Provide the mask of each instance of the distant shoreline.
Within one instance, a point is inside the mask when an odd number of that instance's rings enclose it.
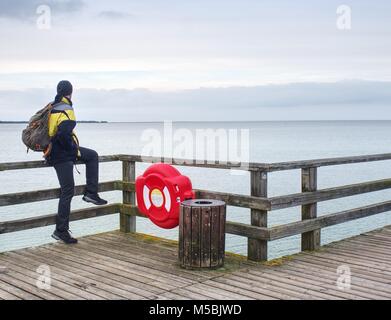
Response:
[[[277,123],[275,122],[284,123],[303,123],[318,122],[322,123],[327,122],[340,122],[338,123],[349,122],[391,122],[391,119],[379,119],[357,120],[356,119],[350,120],[346,119],[342,120],[327,119],[325,120],[173,120],[172,123]],[[127,123],[132,124],[153,123],[160,124],[165,122],[164,120],[158,121],[108,121],[86,120],[81,120],[76,123],[93,124],[116,124]],[[3,124],[28,124],[28,121],[0,121],[0,125]]]
[[[30,122],[26,121],[0,121],[0,124],[27,124]],[[79,123],[94,123],[92,124],[101,123],[108,123],[108,121],[96,121],[92,120],[90,121],[76,121]]]

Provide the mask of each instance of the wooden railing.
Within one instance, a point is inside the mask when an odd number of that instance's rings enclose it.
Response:
[[[255,261],[267,261],[268,241],[301,234],[301,250],[314,250],[320,247],[320,236],[322,228],[373,215],[391,210],[391,201],[387,201],[353,209],[325,215],[317,218],[317,203],[323,201],[387,189],[391,187],[391,179],[379,180],[317,190],[317,167],[376,161],[391,160],[391,154],[383,154],[275,163],[257,163],[237,164],[177,159],[170,162],[175,165],[207,168],[249,170],[251,179],[251,195],[244,195],[195,189],[197,198],[206,198],[223,200],[230,206],[247,208],[251,209],[251,224],[247,224],[227,221],[226,226],[226,232],[248,238],[248,259]],[[99,184],[99,192],[116,191],[123,191],[123,203],[116,203],[103,206],[71,211],[71,221],[119,213],[120,219],[120,231],[125,232],[136,232],[136,216],[145,217],[138,211],[135,201],[135,171],[137,162],[147,162],[151,163],[167,161],[168,159],[130,155],[100,156],[100,162],[108,162],[121,161],[123,171],[122,180],[103,182]],[[268,172],[301,169],[302,192],[283,196],[267,197],[268,177]],[[58,198],[60,194],[60,188],[0,195],[0,206],[5,206],[49,200]],[[41,216],[0,222],[0,234],[24,230],[51,225],[55,223],[56,213]],[[303,220],[274,227],[268,227],[267,216],[269,211],[292,207],[301,206]],[[0,171],[29,169],[47,167],[43,161],[30,161],[28,162],[0,163]],[[81,185],[75,187],[75,195],[82,195],[85,187]]]

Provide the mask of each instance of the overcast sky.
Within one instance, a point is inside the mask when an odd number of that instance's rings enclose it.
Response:
[[[94,118],[113,120],[145,121],[150,119],[152,107],[154,120],[190,120],[199,116],[200,111],[209,120],[231,120],[348,119],[391,119],[390,103],[391,61],[391,0],[364,1],[284,0],[263,1],[257,0],[145,0],[141,1],[65,0],[0,0],[0,120],[13,120],[23,118],[53,98],[56,84],[61,79],[71,79],[76,89],[74,100],[77,112],[84,120]],[[351,8],[351,30],[339,30],[336,25],[338,7],[344,4]],[[45,30],[37,28],[37,6],[47,4],[51,10],[51,29]]]

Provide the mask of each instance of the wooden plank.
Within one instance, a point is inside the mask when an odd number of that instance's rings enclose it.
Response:
[[[287,237],[305,232],[311,231],[330,226],[342,223],[349,221],[366,217],[391,210],[391,201],[386,201],[380,203],[348,210],[342,211],[337,213],[331,214],[326,215],[309,220],[300,221],[287,224],[280,226],[269,228],[270,239],[274,240]]]
[[[42,250],[48,254],[48,256],[58,257],[62,262],[61,257],[66,265],[71,266],[78,267],[88,272],[107,278],[107,280],[112,285],[136,294],[140,296],[146,296],[163,292],[168,288],[160,288],[160,286],[151,285],[150,279],[143,278],[131,272],[125,272],[116,268],[112,268],[107,265],[92,261],[88,259],[81,259],[77,260],[77,256],[73,255],[66,256],[63,253],[52,248],[43,248]]]
[[[57,295],[63,299],[67,295],[95,294],[104,299],[120,298],[132,298],[134,294],[142,299],[161,299],[165,298],[178,299],[285,299],[391,299],[391,276],[389,252],[386,244],[391,235],[390,229],[386,229],[327,246],[321,251],[296,255],[292,260],[287,260],[280,266],[269,267],[250,263],[236,271],[230,271],[224,274],[210,271],[195,272],[178,268],[175,262],[177,254],[175,246],[156,242],[148,243],[138,240],[137,235],[125,235],[118,232],[106,233],[80,239],[79,244],[75,246],[68,246],[57,244],[21,250],[0,255],[0,263],[12,263],[13,272],[8,274],[6,280],[24,289],[22,295],[31,294],[28,290],[33,291],[35,266],[42,263],[50,265],[61,278],[56,278],[51,287],[60,289],[50,292],[51,296],[43,294],[37,297],[50,299]],[[342,264],[349,264],[352,274],[352,282],[350,291],[341,291],[334,285],[337,277],[336,268]],[[14,287],[0,278],[0,297],[9,295],[21,298],[20,288],[18,297],[14,291]],[[381,245],[366,242],[365,237],[371,239],[380,233],[382,237]],[[186,276],[192,276],[195,281],[190,281]],[[94,283],[99,284],[93,289],[89,289]],[[61,288],[66,289],[61,296]],[[197,279],[194,275],[201,274]],[[65,286],[71,284],[70,288]]]
[[[253,292],[268,296],[275,299],[291,300],[296,299],[303,298],[302,296],[298,295],[290,290],[287,290],[283,288],[279,288],[271,284],[260,279],[261,284],[255,285],[254,281],[241,277],[236,277],[232,275],[229,276],[219,277],[213,280],[233,287],[237,287],[249,291],[249,293]]]
[[[0,283],[0,300],[20,300],[22,299],[2,289],[1,288],[1,281]]]
[[[191,266],[197,268],[201,267],[201,245],[200,247],[201,241],[201,209],[198,207],[194,207],[193,209],[192,207],[191,224]]]
[[[270,240],[270,233],[268,228],[266,227],[259,227],[246,224],[242,223],[227,221],[226,224],[225,228],[225,232],[228,234],[232,234],[249,238],[257,240],[265,241]]]
[[[382,236],[377,237],[373,236],[368,236],[362,235],[362,237],[358,238],[353,238],[346,240],[349,241],[357,241],[365,243],[374,245],[380,248],[384,247],[385,248],[389,248],[391,242],[391,238],[386,237]]]
[[[314,282],[321,281],[330,284],[331,288],[337,289],[335,288],[338,275],[335,267],[330,267],[323,265],[315,265],[303,263],[296,261],[293,263],[289,263],[279,268],[281,272],[289,274],[294,274],[304,281],[307,279]],[[354,276],[354,280],[351,284],[351,289],[348,294],[358,295],[366,298],[370,298],[367,294],[369,289],[376,294],[379,292],[387,292],[391,295],[390,287],[381,283],[363,278],[361,274],[354,269],[351,269]],[[349,299],[357,299],[353,296],[350,296]]]
[[[283,162],[268,164],[263,169],[269,171],[267,172],[276,171],[289,170],[307,168],[315,167],[330,166],[346,164],[361,163],[367,162],[378,161],[391,160],[391,153],[386,153],[382,154],[364,155],[357,156],[341,157],[318,159],[306,160]],[[256,167],[256,163],[252,165]],[[263,168],[262,165],[258,168]]]
[[[249,208],[260,210],[270,210],[271,206],[270,201],[265,197],[252,196],[221,192],[204,190],[195,189],[196,198],[208,199],[212,199],[224,201],[227,205],[236,207]]]
[[[169,291],[159,295],[165,298],[167,298],[171,300],[188,300],[190,299],[186,296],[172,292]]]
[[[354,239],[350,240],[344,241],[338,244],[337,248],[343,249],[347,249],[351,250],[352,248],[356,251],[364,250],[362,252],[367,253],[372,256],[379,257],[391,262],[391,257],[390,256],[391,251],[390,250],[391,241],[389,242],[389,246],[381,246],[375,243],[372,243],[368,241],[352,240]]]
[[[362,250],[365,248],[357,248],[357,246],[345,246],[341,244],[339,246],[333,247],[333,251],[331,251],[335,254],[344,253],[354,255],[358,255],[363,258],[369,259],[369,260],[377,262],[391,265],[391,259],[389,256],[389,251],[385,253],[379,253],[373,250]]]
[[[39,299],[36,300],[47,299],[57,299],[59,298],[46,291],[38,289],[38,287],[34,284],[29,283],[22,280],[18,279],[18,277],[12,277],[11,275],[5,274],[0,274],[0,280],[1,282],[9,284],[9,285],[20,289],[33,295]],[[34,296],[30,299],[35,300]]]
[[[146,156],[136,155],[120,155],[118,160],[125,161],[131,161],[149,163],[165,163],[177,166],[186,166],[203,168],[224,169],[249,170],[255,169],[256,171],[259,166],[263,166],[263,164],[247,163],[241,163],[225,161],[214,161],[210,160],[194,159],[172,158],[167,158],[163,156],[159,157]]]
[[[15,296],[19,299],[26,300],[42,300],[42,299],[31,293],[22,289],[17,286],[7,283],[9,282],[2,281],[0,278],[0,286],[2,289],[3,290]]]
[[[225,230],[227,234],[232,234],[255,239],[264,240],[269,240],[270,238],[269,229],[265,227],[259,227],[237,222],[227,221],[226,222]],[[146,218],[142,213],[140,213],[137,207],[132,205],[124,205],[120,206],[121,213],[139,217]]]
[[[180,166],[185,166],[209,168],[222,169],[231,169],[257,171],[259,170],[268,172],[285,170],[289,170],[313,167],[330,166],[337,165],[358,163],[389,160],[391,159],[391,153],[385,153],[383,154],[363,155],[357,156],[341,157],[294,161],[289,162],[269,163],[259,163],[255,162],[245,163],[223,162],[194,159],[168,159],[168,163]],[[108,156],[99,156],[99,162],[127,161],[153,163],[164,162],[164,157],[153,157],[137,155],[108,155]],[[25,169],[49,167],[44,161],[28,161],[24,162],[0,163],[0,171]]]
[[[35,271],[25,268],[24,263],[18,264],[18,260],[10,259],[9,258],[5,259],[6,258],[0,256],[0,260],[12,265],[12,276],[31,284],[35,286],[39,274]],[[67,291],[64,287],[61,282],[57,281],[52,281],[51,284],[50,293],[53,293],[59,299],[66,299],[79,300],[84,298]],[[51,298],[56,298],[55,296]]]
[[[219,244],[218,253],[219,265],[223,267],[225,256],[225,238],[226,232],[225,234],[226,214],[226,207],[224,206],[220,206],[219,209]]]
[[[207,285],[203,283],[199,283],[186,287],[186,291],[187,290],[200,293],[208,296],[215,299],[241,300],[246,300],[250,299],[250,297],[241,295],[229,290],[224,289],[220,287],[218,287]]]
[[[339,265],[333,262],[327,263],[318,260],[312,261],[308,259],[296,260],[292,263],[289,262],[281,266],[281,271],[289,270],[293,270],[304,278],[312,277],[320,280],[318,281],[323,281],[332,280],[335,286],[338,275],[336,271]],[[357,290],[365,292],[369,288],[390,293],[390,286],[385,283],[386,279],[376,274],[371,274],[369,269],[357,269],[355,266],[351,267],[351,271],[354,276],[354,280],[352,286]],[[321,269],[321,278],[320,275],[320,271]]]
[[[202,272],[183,269],[178,269],[176,265],[176,255],[167,256],[167,252],[170,251],[167,247],[158,247],[151,244],[140,246],[140,241],[134,240],[136,244],[130,244],[123,241],[119,244],[117,241],[114,245],[112,241],[106,243],[105,239],[99,238],[98,241],[106,248],[112,250],[121,246],[122,254],[132,259],[133,263],[143,263],[144,266],[147,265],[152,269],[156,269],[179,276],[183,279],[187,279],[193,281],[203,281],[211,277],[215,276],[215,274],[206,270]],[[89,242],[90,238],[86,241]],[[136,255],[137,259],[134,258]]]
[[[111,233],[103,235],[103,237],[115,242],[117,247],[120,246],[123,250],[123,254],[130,252],[141,256],[147,259],[151,260],[151,259],[160,261],[165,264],[175,264],[177,259],[176,241],[171,242],[167,243],[159,243],[159,240],[149,241],[143,239],[144,235],[140,235],[141,239],[137,233],[135,238],[129,237],[122,238],[116,234]],[[209,273],[208,269],[201,273],[196,271],[189,270],[185,270],[181,269],[181,272],[185,272],[187,274],[196,275],[199,277],[205,275]],[[97,242],[103,241],[99,238],[95,240],[99,241]],[[89,241],[90,237],[86,240]],[[113,246],[113,243],[109,244]]]
[[[322,298],[329,299],[350,299],[361,300],[373,298],[375,297],[364,293],[354,292],[351,290],[347,291],[339,290],[336,284],[337,274],[334,273],[335,279],[330,280],[325,277],[322,269],[318,269],[318,277],[314,276],[308,275],[306,270],[296,271],[298,270],[282,267],[277,270],[273,269],[262,270],[250,270],[249,273],[259,277],[263,277],[274,280],[281,279],[282,282],[286,283],[306,289],[311,290],[310,292],[317,291],[316,295],[320,295]]]
[[[178,284],[186,285],[192,282],[190,281],[157,269],[143,263],[137,263],[137,256],[129,257],[125,255],[118,253],[111,249],[106,251],[103,247],[95,247],[89,244],[84,245],[82,242],[78,244],[77,249],[74,253],[70,253],[68,248],[63,249],[57,246],[50,249],[54,250],[65,253],[63,254],[70,254],[75,255],[75,258],[82,255],[91,261],[96,261],[96,263],[103,264],[112,268],[118,269],[129,274],[135,279],[140,279],[141,282],[145,282],[147,278],[154,283],[154,285],[160,288],[171,289]]]
[[[95,248],[88,246],[88,247],[81,249],[81,253],[85,255],[87,260],[93,263],[94,259],[98,262],[93,265],[100,268],[100,265],[107,267],[106,270],[118,273],[128,277],[133,280],[139,281],[141,283],[148,283],[160,289],[170,290],[179,285],[183,286],[192,283],[192,281],[178,276],[157,268],[152,268],[151,265],[136,260],[136,256],[131,257],[123,256],[111,250],[103,250],[99,247]],[[72,258],[77,259],[77,252],[72,254]],[[60,252],[57,248],[50,248]]]
[[[321,229],[316,229],[311,231],[302,233],[301,238],[301,250],[315,250],[320,247],[320,243]],[[302,169],[302,173],[301,177],[302,181],[302,192],[316,191],[317,187],[317,168],[306,168]],[[311,220],[317,218],[317,202],[313,202],[302,206],[301,210],[302,212],[302,220]]]
[[[201,209],[201,230],[202,234],[201,251],[202,256],[201,257],[201,267],[210,267],[211,263],[211,253],[210,249],[211,243],[211,211],[209,207],[206,207]]]
[[[137,256],[137,260],[153,262],[160,266],[160,265],[165,266],[175,264],[177,261],[177,256],[176,252],[164,245],[158,246],[154,245],[150,243],[135,239],[130,239],[130,241],[125,241],[129,239],[123,239],[115,237],[110,237],[106,236],[104,237],[100,237],[83,239],[83,241],[93,246],[101,246],[105,249],[113,248],[121,254],[127,256]],[[193,274],[197,274],[199,273],[183,270],[184,272]]]
[[[308,273],[308,271],[303,269],[299,270],[296,268],[284,266],[284,268],[279,268],[279,276],[282,272],[285,277],[301,283],[305,283],[313,286],[323,293],[331,294],[332,297],[336,297],[338,299],[348,299],[363,300],[368,298],[363,297],[352,292],[351,291],[347,292],[340,290],[336,287],[336,280],[327,278],[322,271],[318,269],[318,275],[313,276],[313,275]],[[334,275],[336,277],[335,272]]]
[[[228,205],[237,207],[250,208],[262,210],[271,210],[271,205],[269,199],[262,197],[243,195],[238,194],[221,192],[205,190],[197,189],[192,189],[196,194],[196,198],[201,199],[212,199],[224,201]],[[135,182],[125,182],[117,181],[117,188],[120,190],[135,191]]]
[[[176,287],[175,282],[169,280],[169,279],[163,272],[157,273],[155,269],[148,273],[147,268],[142,268],[138,265],[134,265],[125,259],[121,260],[111,257],[104,257],[101,255],[97,254],[95,250],[89,251],[84,249],[79,252],[69,254],[68,258],[77,263],[78,262],[77,257],[83,255],[81,260],[83,264],[88,264],[91,266],[100,270],[118,275],[121,275],[130,280],[126,280],[127,283],[131,281],[137,286],[141,288],[145,283],[152,287],[151,291],[161,292],[161,289],[166,290],[171,290]],[[59,254],[66,254],[54,247],[49,249],[55,251]]]
[[[59,198],[60,194],[60,188],[52,188],[54,189],[49,189],[34,191],[14,193],[0,195],[0,206],[7,206],[11,205],[28,203],[48,200],[55,199]],[[99,192],[103,192],[112,191],[116,190],[117,182],[115,181],[109,181],[107,182],[99,183]],[[79,185],[75,187],[75,196],[83,195],[85,190],[86,185]]]
[[[210,266],[213,267],[217,267],[219,264],[219,256],[218,258],[219,250],[219,208],[214,206],[215,207],[211,207],[211,231],[210,260]]]
[[[134,232],[136,231],[136,217],[120,213],[119,218],[120,216],[120,231],[125,233]],[[135,181],[136,177],[136,165],[134,161],[122,161],[122,169],[123,175],[122,180],[125,182]],[[124,190],[123,193],[123,204],[131,204],[135,205],[135,192],[131,192]]]
[[[252,261],[267,261],[268,252],[267,248],[268,244],[266,240],[262,240],[254,238],[248,238],[248,259]],[[251,195],[261,197],[267,197],[267,173],[262,171],[251,171]],[[251,209],[251,225],[253,226],[267,228],[267,211],[263,210],[259,210]]]
[[[367,259],[358,258],[354,255],[347,255],[327,252],[323,252],[319,254],[315,251],[308,255],[307,259],[309,258],[320,261],[325,262],[324,260],[332,261],[336,263],[342,264],[346,264],[351,266],[362,270],[366,270],[371,269],[373,273],[383,277],[384,278],[388,278],[391,276],[391,272],[389,270],[389,265],[385,264],[381,264],[371,261]],[[297,259],[301,260],[303,256],[298,256]],[[305,255],[307,254],[303,253]]]
[[[370,288],[376,295],[383,292],[390,296],[390,287],[387,283],[389,280],[380,273],[371,273],[370,268],[361,268],[353,265],[349,265],[352,276],[351,291],[353,294],[357,291],[364,292],[364,297]],[[335,285],[338,277],[337,268],[341,265],[336,262],[328,261],[320,261],[317,259],[303,258],[299,260],[295,260],[295,263],[289,263],[282,268],[283,270],[288,269],[296,270],[297,273],[304,277],[308,277],[309,274],[316,278],[316,277],[324,279],[329,278]],[[322,270],[321,277],[318,270]],[[306,273],[302,273],[304,269]]]
[[[121,277],[117,278],[113,277],[109,272],[103,272],[90,266],[80,263],[75,263],[68,259],[64,259],[62,255],[47,249],[38,248],[38,250],[34,250],[34,254],[38,254],[52,265],[64,270],[69,274],[73,274],[78,275],[74,278],[79,281],[91,283],[110,294],[117,296],[116,299],[134,299],[147,298],[153,296],[155,292],[148,291],[143,289],[141,284],[137,282],[132,286],[126,284],[125,278]],[[157,292],[163,292],[161,290]]]
[[[302,263],[302,262],[314,264],[316,268],[317,267],[331,265],[335,271],[338,266],[345,264],[349,265],[351,269],[356,269],[356,273],[361,272],[364,276],[370,275],[370,280],[375,281],[376,279],[380,279],[383,281],[389,279],[391,275],[391,273],[387,270],[388,266],[383,264],[383,265],[376,262],[372,262],[372,260],[369,264],[366,260],[361,258],[357,259],[349,259],[348,257],[334,254],[329,252],[322,252],[322,255],[312,254],[306,252],[296,257],[295,259],[296,263]]]
[[[344,290],[339,290],[336,284],[338,276],[335,271],[335,280],[328,283],[332,285],[325,284],[322,278],[322,283],[316,282],[312,279],[305,278],[306,270],[301,270],[301,275],[297,276],[290,275],[283,268],[279,268],[279,270],[249,270],[249,274],[253,274],[256,276],[278,281],[279,280],[282,282],[305,289],[309,290],[308,292],[317,296],[328,299],[332,299],[336,298],[341,299],[357,299],[355,300],[385,298],[386,296],[377,292],[375,296],[372,290],[368,288],[364,291],[355,291],[356,287],[351,286],[351,291],[350,289],[347,295]],[[321,268],[318,271],[318,279],[323,277],[323,272]]]
[[[383,190],[391,188],[391,179],[382,179],[373,181],[354,184],[337,187],[329,188],[313,191],[310,190],[299,193],[269,198],[271,205],[271,210],[277,210],[292,207],[324,201],[336,199],[371,192]],[[310,168],[302,169],[308,171]]]
[[[339,157],[305,160],[271,163],[259,163],[255,162],[245,163],[237,163],[212,161],[193,159],[166,159],[168,163],[180,166],[185,166],[209,168],[224,169],[233,169],[255,171],[261,171],[270,172],[277,171],[298,169],[314,167],[330,166],[346,164],[363,163],[367,162],[391,160],[391,153],[382,153],[384,154],[361,155],[357,156]],[[122,160],[140,162],[155,163],[164,162],[165,158],[163,157],[148,157],[137,155],[119,155],[119,159]]]
[[[27,169],[50,167],[45,161],[26,161],[24,162],[16,162],[4,163],[0,163],[0,171],[16,170]],[[104,156],[99,156],[99,162],[112,162],[120,160],[118,155],[106,155]],[[82,161],[78,161],[77,164],[83,165]]]
[[[376,246],[383,247],[389,247],[389,246],[391,242],[391,233],[388,237],[384,232],[383,234],[379,233],[378,235],[362,235],[346,239],[347,242],[361,241],[366,243],[370,242]]]
[[[57,213],[34,217],[32,217],[15,220],[8,221],[4,222],[0,222],[0,234],[8,233],[18,231],[41,227],[52,225],[54,226]],[[70,221],[74,221],[91,218],[114,214],[119,212],[119,204],[111,204],[103,206],[94,207],[72,211],[70,217]]]
[[[212,299],[206,295],[204,294],[206,293],[195,292],[187,290],[187,287],[183,288],[183,289],[181,288],[175,289],[175,293],[180,295],[184,297],[186,297],[190,300],[205,300]]]
[[[296,275],[286,272],[279,267],[278,268],[250,269],[248,273],[249,278],[262,278],[266,281],[278,281],[281,286],[288,288],[293,288],[297,287],[297,291],[308,294],[314,298],[331,300],[340,299],[356,299],[363,300],[364,298],[359,296],[349,295],[339,292],[334,282],[332,285],[325,283],[322,278],[322,281],[314,281],[305,277],[305,270],[302,270],[302,276],[297,277]],[[321,270],[318,272],[321,273]]]
[[[275,279],[264,277],[255,276],[247,272],[241,272],[232,274],[227,278],[231,279],[235,279],[238,281],[245,281],[246,278],[252,284],[253,288],[261,287],[262,289],[265,285],[272,286],[276,291],[280,291],[284,290],[285,292],[290,293],[297,299],[316,300],[321,300],[334,298],[335,299],[338,297],[327,295],[317,291],[302,287],[297,284],[293,284],[288,281],[284,278],[279,278]]]
[[[184,214],[183,212],[184,218],[184,227],[183,234],[184,232],[183,250],[184,254],[183,265],[189,266],[191,264],[191,260],[192,242],[191,243],[192,235],[192,231],[191,222],[192,220],[191,215],[192,217],[191,207],[186,206],[184,209]]]
[[[391,232],[383,228],[383,229],[378,230],[378,233],[375,234],[371,233],[365,233],[361,235],[363,239],[371,239],[375,241],[387,242],[387,243],[391,241]]]
[[[227,291],[236,293],[242,296],[243,298],[247,299],[268,300],[275,300],[277,299],[266,295],[251,291],[240,288],[235,286],[227,285],[228,284],[218,282],[213,279],[204,282],[202,283],[211,287],[215,287],[223,289]]]
[[[118,299],[118,296],[112,294],[106,291],[100,289],[101,284],[96,283],[92,284],[87,281],[81,277],[74,273],[70,273],[60,268],[55,267],[48,261],[39,256],[32,254],[26,250],[22,251],[18,251],[10,253],[15,261],[18,261],[19,265],[23,264],[27,268],[33,271],[41,264],[47,264],[51,269],[51,273],[52,281],[55,280],[61,281],[63,287],[68,291],[72,293],[82,297],[86,299],[95,300],[114,299]]]
[[[184,263],[184,211],[186,207],[181,205],[180,207],[179,220],[179,225],[178,230],[179,228],[178,241],[178,259],[179,263],[183,265]]]

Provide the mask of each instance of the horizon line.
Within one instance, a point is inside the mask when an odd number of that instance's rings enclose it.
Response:
[[[391,121],[391,119],[321,119],[303,119],[301,120],[172,120],[150,121],[119,121],[97,120],[78,120],[77,123],[92,124],[110,124],[133,123],[162,123],[166,122],[181,123],[235,123],[242,122],[251,123],[274,122],[387,122]],[[22,120],[0,120],[0,124],[26,124],[30,121]]]

